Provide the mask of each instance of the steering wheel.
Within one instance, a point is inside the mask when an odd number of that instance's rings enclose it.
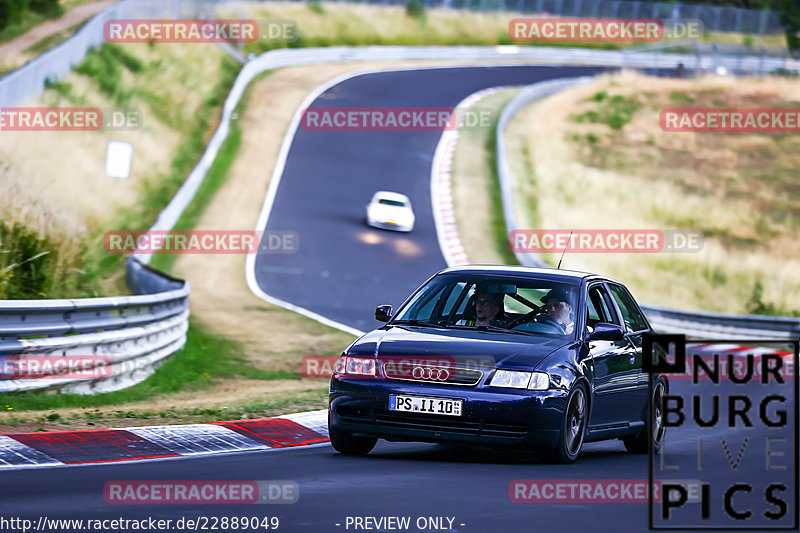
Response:
[[[566,334],[566,328],[564,325],[548,314],[544,313],[537,315],[534,319],[537,323],[541,323],[555,328],[559,330],[562,334]]]
[[[549,315],[538,310],[534,310],[511,322],[508,326],[509,330],[521,324],[532,321],[546,325],[558,330],[560,333],[565,334],[566,330],[565,326]]]

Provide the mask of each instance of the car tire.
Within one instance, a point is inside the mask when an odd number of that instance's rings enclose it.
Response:
[[[573,463],[578,457],[585,437],[588,418],[588,399],[585,386],[579,383],[571,391],[568,397],[557,444],[552,448],[537,448],[536,453],[539,458],[547,462],[566,464]]]
[[[354,436],[347,432],[335,429],[329,425],[329,436],[332,447],[338,452],[347,455],[366,455],[374,448],[377,442],[378,438],[362,437]]]
[[[665,429],[663,425],[663,408],[664,396],[666,392],[666,382],[660,377],[654,386],[652,399],[654,408],[654,420],[650,420],[649,413],[645,414],[646,425],[637,435],[623,439],[626,450],[631,453],[641,454],[645,454],[649,453],[649,442],[648,435],[653,434],[653,445],[654,453],[658,453],[662,446],[664,439]]]

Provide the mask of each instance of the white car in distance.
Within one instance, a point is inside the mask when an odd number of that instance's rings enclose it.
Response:
[[[387,191],[378,191],[373,196],[370,202],[367,206],[367,224],[373,227],[404,232],[409,232],[413,230],[415,221],[415,217],[409,198],[403,194]]]

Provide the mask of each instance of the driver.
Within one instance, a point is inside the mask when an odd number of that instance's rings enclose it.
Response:
[[[486,325],[499,326],[501,325],[497,318],[500,311],[503,307],[503,294],[499,293],[478,292],[476,296],[475,304],[476,320],[474,325],[479,326]]]
[[[503,301],[504,296],[502,293],[488,292],[479,289],[475,294],[475,320],[461,320],[456,324],[471,326],[492,326],[505,327],[505,323],[498,318],[504,306]]]
[[[557,288],[551,290],[540,299],[545,305],[545,312],[536,317],[536,321],[541,322],[550,322],[555,321],[561,329],[564,334],[571,334],[574,330],[574,322],[572,316],[573,306],[571,302],[572,300],[566,290]]]

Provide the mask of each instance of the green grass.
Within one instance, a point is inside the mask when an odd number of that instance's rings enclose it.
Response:
[[[607,91],[601,91],[596,93],[587,100],[598,104],[598,108],[589,110],[577,115],[570,115],[570,119],[574,122],[579,123],[605,124],[613,129],[620,130],[631,121],[635,113],[642,107],[640,102],[634,97],[626,97],[622,95],[609,96]],[[591,142],[595,142],[600,139],[593,139],[586,138]],[[672,99],[677,99],[674,95]]]
[[[20,223],[11,223],[0,219],[0,299],[68,298],[78,294],[89,296],[99,296],[102,291],[97,279],[89,273],[90,263],[85,259],[88,249],[85,243],[75,240],[71,242],[57,242],[46,236],[42,236]]]
[[[123,68],[134,74],[141,72],[144,68],[142,63],[139,59],[125,51],[122,46],[106,43],[89,51],[82,62],[74,68],[74,72],[91,78],[98,86],[101,92],[112,100],[118,107],[124,107],[129,104],[133,96],[133,91],[124,89],[125,84],[122,82]]]
[[[47,391],[34,391],[0,394],[0,406],[12,407],[14,412],[62,408],[106,406],[146,400],[160,394],[200,390],[221,379],[239,377],[259,380],[300,379],[300,373],[260,370],[248,364],[238,343],[230,339],[208,333],[204,327],[191,320],[185,347],[168,359],[147,380],[124,390],[94,395],[84,395],[68,393],[51,393]]]
[[[237,120],[231,120],[229,133],[219,150],[205,178],[199,187],[194,197],[175,225],[173,231],[182,231],[194,229],[203,213],[217,192],[224,184],[231,166],[235,160],[241,146],[242,132]],[[165,272],[171,272],[177,258],[177,254],[155,254],[150,265]],[[244,113],[244,97],[234,111],[240,118]]]
[[[307,3],[308,9],[314,13],[318,15],[322,15],[326,12],[323,6],[318,0],[312,0]]]
[[[496,118],[488,132],[485,145],[487,153],[487,164],[490,171],[490,187],[489,192],[492,209],[491,224],[492,233],[494,237],[496,250],[506,265],[519,265],[516,257],[509,246],[507,230],[505,224],[501,191],[499,185],[499,180],[497,164],[497,145],[496,140],[499,117],[500,113],[496,113]]]

